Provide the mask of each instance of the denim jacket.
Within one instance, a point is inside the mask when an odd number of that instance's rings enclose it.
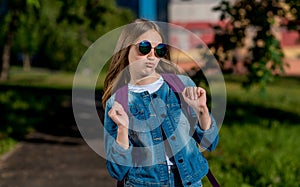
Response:
[[[118,180],[125,179],[126,183],[132,186],[168,186],[169,175],[168,172],[168,165],[166,159],[166,146],[170,149],[172,154],[170,159],[178,169],[182,182],[184,186],[201,186],[201,179],[208,173],[208,165],[207,161],[203,156],[199,147],[211,151],[215,148],[218,142],[218,128],[216,123],[212,116],[212,123],[210,129],[205,131],[200,128],[195,112],[188,106],[184,104],[183,99],[170,88],[165,81],[164,84],[155,92],[150,95],[148,92],[136,93],[128,91],[129,141],[129,148],[125,149],[116,143],[116,139],[118,127],[111,119],[108,115],[108,112],[114,103],[115,95],[112,95],[107,102],[105,111],[104,128],[104,139],[106,155],[106,164],[108,171],[112,177]],[[187,76],[178,75],[185,86],[195,86],[194,82]]]

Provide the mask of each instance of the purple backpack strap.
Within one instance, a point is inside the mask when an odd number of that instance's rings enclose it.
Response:
[[[128,85],[124,85],[123,87],[119,88],[116,92],[115,101],[116,101],[121,104],[127,114],[128,112]]]
[[[175,74],[162,74],[163,79],[164,79],[172,90],[177,93],[182,93],[185,87],[185,86],[179,77]],[[189,115],[190,113],[190,109],[186,103],[184,101],[184,107],[187,111]]]
[[[116,91],[115,100],[116,101],[121,104],[126,113],[128,113],[128,85],[125,85],[123,86]],[[117,181],[117,187],[124,187],[124,179],[120,181]]]
[[[209,168],[207,175],[206,175],[213,187],[220,187],[220,185],[213,174],[212,173],[210,169]]]
[[[176,74],[161,74],[161,75],[163,78],[168,84],[173,91],[178,93],[182,93],[182,91],[183,91],[185,87],[181,80],[179,78]]]

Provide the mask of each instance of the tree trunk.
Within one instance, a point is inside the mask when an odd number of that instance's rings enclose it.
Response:
[[[14,10],[12,13],[12,19],[9,25],[8,33],[7,35],[6,42],[4,46],[2,57],[2,67],[0,75],[0,79],[1,81],[5,81],[8,79],[8,75],[10,64],[10,55],[13,42],[14,33],[17,27],[18,17],[18,10]]]
[[[8,78],[8,73],[10,65],[10,56],[12,45],[13,34],[11,33],[10,32],[7,38],[7,40],[4,47],[2,57],[2,66],[0,78],[1,81],[6,81]]]
[[[23,66],[23,70],[26,71],[30,71],[31,67],[31,62],[30,55],[28,53],[24,53]]]

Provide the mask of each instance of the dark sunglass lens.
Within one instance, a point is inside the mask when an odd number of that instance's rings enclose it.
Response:
[[[151,44],[151,43],[147,41],[143,41],[139,43],[139,49],[140,53],[144,55],[148,54],[151,50],[152,49]]]
[[[167,45],[165,44],[160,43],[162,44],[158,44],[155,48],[156,55],[159,57],[164,57],[166,55],[167,51]]]

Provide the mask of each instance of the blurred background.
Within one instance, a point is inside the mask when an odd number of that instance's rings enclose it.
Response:
[[[202,84],[203,72],[211,69],[210,64],[197,61],[203,57],[202,49],[204,44],[217,61],[224,75],[227,92],[227,108],[224,121],[220,130],[220,143],[213,153],[204,153],[221,186],[300,186],[300,152],[299,148],[300,116],[300,10],[300,0],[294,0],[176,0],[88,0],[84,1],[74,0],[0,0],[0,149],[0,187],[23,186],[115,186],[115,181],[108,176],[105,167],[105,160],[92,151],[84,142],[77,128],[72,111],[72,86],[74,73],[81,58],[90,45],[104,34],[116,28],[127,24],[137,17],[175,24],[190,31],[191,34],[169,32],[169,41],[184,50],[183,54],[176,54],[176,63],[198,83],[204,87],[209,85]],[[98,82],[96,103],[100,118],[103,112],[101,105],[102,81]],[[200,45],[192,38],[196,35],[203,41]],[[105,70],[99,75],[99,79],[105,78]],[[208,181],[204,177],[204,185],[209,187]]]

